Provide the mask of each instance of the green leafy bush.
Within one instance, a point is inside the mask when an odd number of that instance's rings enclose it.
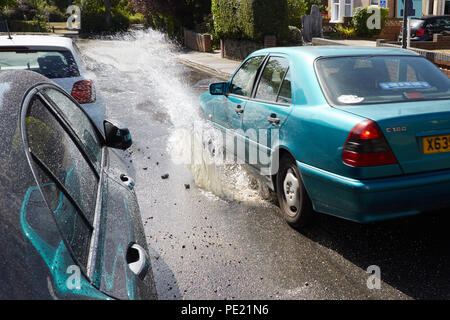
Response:
[[[301,45],[302,43],[302,34],[300,29],[295,26],[289,26],[289,30],[288,45]]]
[[[136,14],[128,16],[131,25],[132,24],[145,24],[146,22],[145,16],[144,15],[140,13],[136,13]]]
[[[279,44],[287,40],[289,32],[288,27],[288,9],[287,0],[279,0],[275,1],[271,0],[241,0],[239,22],[241,26],[244,38],[259,42],[263,41],[265,35],[275,35]]]
[[[287,0],[288,8],[288,22],[290,26],[294,26],[298,28],[301,28],[301,16],[306,15],[307,13],[307,3],[303,0]]]
[[[371,37],[380,34],[386,23],[388,19],[388,15],[389,13],[388,9],[384,8],[380,8],[377,6],[368,6],[366,7],[359,7],[354,10],[354,14],[352,19],[352,23],[355,29],[357,35],[363,37]],[[380,12],[380,28],[368,28],[368,20],[370,26],[370,22],[374,21],[374,15],[376,12]]]
[[[226,39],[241,39],[241,28],[239,24],[240,0],[212,0],[212,4],[211,9],[213,15],[215,35],[219,38]]]
[[[37,20],[24,21],[22,20],[9,20],[8,22],[9,30],[12,32],[49,32],[50,30],[45,22],[46,21],[39,21],[39,25]]]
[[[121,31],[126,31],[130,24],[130,22],[126,14],[120,7],[116,6],[112,7],[111,14],[111,25],[109,26],[107,25],[105,17],[105,8],[102,0],[90,0],[84,2],[81,11],[81,33],[107,33]]]
[[[62,12],[58,7],[54,6],[49,6],[44,9],[45,10],[43,11],[48,10],[49,16],[49,21],[56,22],[63,22],[67,20],[66,14]]]
[[[345,39],[347,39],[351,38],[355,36],[355,28],[351,27],[345,27],[340,24],[338,24],[335,29],[339,36]]]
[[[275,35],[279,42],[285,41],[289,36],[288,21],[288,9],[287,0],[212,0],[212,13],[214,17],[214,25],[216,36],[223,39],[240,39],[251,40],[257,42],[262,42],[265,35]]]

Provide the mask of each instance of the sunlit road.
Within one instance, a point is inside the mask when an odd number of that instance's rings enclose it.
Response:
[[[198,98],[216,78],[175,62],[177,48],[166,41],[160,33],[147,32],[106,40],[92,40],[80,42],[86,65],[98,89],[108,104],[108,116],[121,121],[130,128],[135,143],[124,155],[136,181],[136,188],[146,232],[159,299],[365,299],[450,298],[450,257],[449,242],[450,212],[443,212],[369,225],[360,225],[320,214],[316,214],[316,224],[303,234],[291,229],[283,220],[276,206],[257,191],[255,184],[239,166],[215,169],[198,167],[190,168],[176,159],[175,155],[190,153],[185,144],[188,129],[193,122],[200,120]],[[373,264],[381,269],[381,289],[368,289],[367,282],[370,275],[366,271]]]

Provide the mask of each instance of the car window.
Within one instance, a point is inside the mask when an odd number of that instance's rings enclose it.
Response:
[[[234,94],[245,96],[250,96],[253,84],[258,70],[264,58],[263,56],[254,57],[247,60],[235,75],[232,80],[229,90],[229,93]]]
[[[93,161],[98,168],[100,168],[101,154],[101,143],[96,130],[88,118],[80,108],[64,94],[53,88],[47,88],[42,91],[52,101],[61,112],[63,116],[69,123],[71,127],[75,132],[75,133],[80,139],[86,148],[86,152],[91,160]]]
[[[285,75],[289,66],[288,62],[286,59],[278,57],[271,57],[265,66],[260,79],[256,93],[255,98],[266,101],[277,102],[278,92]]]
[[[411,27],[414,28],[418,28],[424,25],[425,21],[420,19],[411,19],[410,22]]]
[[[450,80],[435,66],[425,58],[413,56],[356,56],[354,57],[337,57],[323,58],[316,61],[316,70],[323,90],[330,102],[337,105],[387,103],[414,100],[450,99]]]
[[[59,229],[66,242],[72,250],[76,259],[81,266],[86,267],[88,260],[90,244],[92,233],[92,227],[84,220],[82,215],[81,215],[59,187],[56,182],[37,165],[36,167],[36,171],[44,197],[54,216]]]
[[[60,124],[47,109],[38,97],[34,97],[32,102],[28,110],[25,121],[26,125],[26,133],[31,153],[39,159],[61,185],[66,188],[68,192],[87,220],[92,224],[93,222],[96,200],[98,177],[91,168],[88,163],[67,132],[62,128]]]
[[[8,50],[7,48],[0,50],[0,70],[30,70],[41,74],[49,78],[59,78],[78,77],[80,74],[73,56],[69,50],[61,51],[38,51],[25,49],[15,50]]]
[[[292,100],[292,95],[290,71],[288,71],[285,77],[281,86],[277,102],[289,104],[291,104]]]

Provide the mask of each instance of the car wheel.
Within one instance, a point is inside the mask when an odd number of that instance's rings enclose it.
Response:
[[[278,202],[284,218],[290,226],[300,230],[305,227],[310,222],[313,211],[311,202],[305,188],[299,171],[295,161],[290,156],[286,156],[281,159],[279,170],[276,177],[276,186]]]

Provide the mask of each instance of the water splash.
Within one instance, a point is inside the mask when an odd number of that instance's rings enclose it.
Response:
[[[219,141],[210,138],[215,135],[204,136],[204,126],[194,126],[201,118],[202,111],[199,105],[199,93],[207,90],[209,84],[219,80],[212,78],[199,80],[193,85],[186,79],[189,74],[185,66],[176,62],[176,58],[181,52],[181,48],[166,38],[162,33],[152,30],[140,30],[100,39],[80,43],[88,75],[97,82],[104,83],[101,92],[109,105],[113,104],[125,106],[131,112],[124,117],[140,117],[139,121],[144,121],[150,111],[153,116],[152,121],[166,122],[169,126],[168,150],[173,162],[185,164],[190,170],[197,186],[220,197],[235,200],[257,200],[266,199],[270,196],[266,185],[257,177],[245,170],[244,166],[237,164],[217,164],[211,161],[211,151],[205,143],[205,139],[216,145]],[[134,121],[129,118],[125,121]]]

